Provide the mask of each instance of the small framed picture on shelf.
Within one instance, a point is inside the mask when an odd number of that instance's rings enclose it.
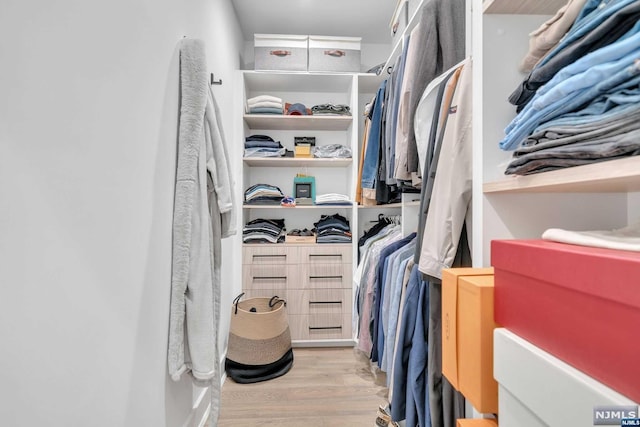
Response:
[[[293,193],[296,200],[296,204],[301,205],[313,205],[315,202],[315,178],[311,176],[296,176],[294,179],[294,184]]]

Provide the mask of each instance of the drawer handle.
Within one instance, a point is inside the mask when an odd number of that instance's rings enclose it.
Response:
[[[339,276],[309,276],[309,279],[313,280],[314,279],[341,279],[344,277],[341,275],[337,275]]]
[[[309,327],[309,330],[333,330],[342,329],[342,326],[335,326],[331,327]]]
[[[314,257],[342,257],[342,254],[311,254],[310,253],[309,258]]]
[[[324,50],[324,55],[335,57],[341,57],[346,55],[346,52],[343,50],[326,50],[325,52]]]
[[[253,280],[286,280],[287,278],[287,276],[254,276]]]
[[[272,50],[271,52],[270,50],[270,55],[274,56],[283,57],[293,54],[292,53],[291,51],[283,50]]]
[[[253,255],[253,257],[254,259],[259,258],[285,258],[286,260],[286,255]]]
[[[342,304],[342,301],[309,301],[309,304]]]

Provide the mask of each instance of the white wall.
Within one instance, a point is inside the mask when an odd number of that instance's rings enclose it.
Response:
[[[166,360],[171,262],[171,233],[176,147],[178,99],[178,42],[184,35],[206,40],[211,70],[226,83],[214,89],[220,105],[231,104],[233,70],[239,68],[242,39],[230,0],[188,0],[36,1],[4,0],[0,6],[0,50],[3,60],[0,69],[0,340],[0,426],[182,426],[191,415],[192,387],[189,379],[175,384],[167,376]],[[229,140],[233,128],[229,112],[223,111],[224,126]],[[230,283],[231,273],[226,270],[224,284]],[[224,289],[225,298],[235,291]]]

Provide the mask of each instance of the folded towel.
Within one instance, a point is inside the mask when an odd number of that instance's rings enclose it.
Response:
[[[273,108],[278,109],[283,111],[283,106],[281,103],[266,101],[262,102],[260,102],[252,104],[247,104],[246,109],[244,109],[248,112],[256,108]]]
[[[251,98],[247,99],[247,104],[249,105],[261,102],[274,102],[278,103],[283,104],[283,100],[277,97],[268,95],[261,95]]]

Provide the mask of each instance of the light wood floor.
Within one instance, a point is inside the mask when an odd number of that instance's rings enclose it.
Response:
[[[223,387],[219,426],[247,427],[266,426],[289,427],[374,427],[378,405],[385,404],[387,391],[384,386],[384,376],[375,379],[365,358],[351,348],[295,348],[294,353],[294,366],[288,373],[281,377],[264,382],[253,384],[238,384],[227,378]]]

